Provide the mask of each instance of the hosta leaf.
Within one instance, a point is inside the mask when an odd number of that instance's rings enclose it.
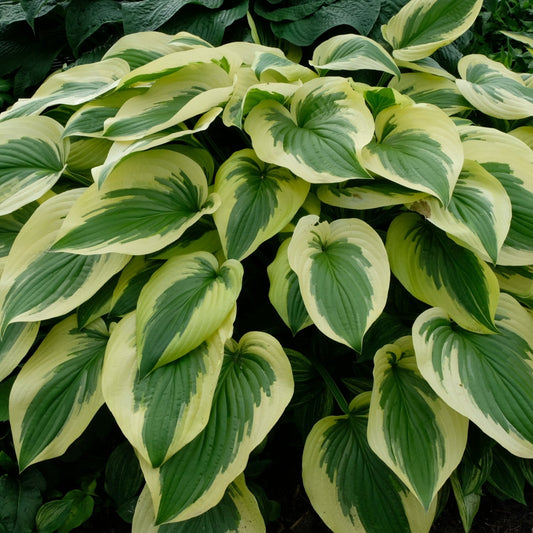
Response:
[[[533,417],[530,407],[533,401],[533,317],[510,296],[502,292],[496,314],[497,334],[483,335],[464,330],[453,324],[445,311],[440,308],[433,308],[426,311],[416,320],[413,329],[413,340],[418,366],[423,376],[442,399],[455,410],[467,417],[486,433],[513,454],[523,457],[533,458]]]
[[[533,263],[533,219],[531,215],[531,207],[533,203],[533,152],[519,139],[494,129],[474,126],[463,126],[459,128],[462,138],[465,157],[476,161],[500,181],[511,201],[512,209],[512,216],[511,223],[507,237],[498,256],[498,264],[515,266],[526,265]]]
[[[93,167],[101,165],[105,160],[109,150],[113,143],[106,139],[98,138],[76,137],[74,141],[71,141],[69,155],[67,161],[67,167],[64,174],[73,177],[75,181],[87,186],[91,185],[93,181],[91,172]]]
[[[168,143],[181,137],[189,136],[193,133],[202,131],[208,128],[209,126],[222,111],[222,108],[217,107],[212,109],[200,117],[191,130],[184,124],[180,124],[157,133],[152,134],[140,139],[132,141],[116,141],[112,145],[103,164],[92,169],[92,173],[95,183],[100,187],[118,163],[127,156],[133,153],[141,151],[146,151],[152,148]]]
[[[447,71],[434,59],[430,57],[426,57],[415,61],[408,61],[396,60],[396,63],[399,68],[408,69],[414,71],[433,75],[446,78],[454,82],[455,82],[456,78],[455,76]]]
[[[10,395],[10,420],[15,448],[21,470],[36,462],[62,455],[74,440],[79,437],[104,402],[101,390],[101,369],[108,337],[104,322],[99,319],[84,330],[78,330],[75,315],[71,315],[53,328],[17,376]]]
[[[306,199],[310,187],[309,183],[295,176],[285,168],[263,163],[250,148],[233,153],[220,167],[215,178],[214,192],[220,196],[221,206],[213,215],[226,257],[241,260],[251,254],[260,244],[276,234],[288,224]]]
[[[233,80],[223,68],[213,63],[200,63],[186,66],[173,74],[158,79],[146,93],[131,98],[124,103],[115,116],[104,120],[104,136],[114,140],[130,140],[141,139],[146,136],[176,125],[196,116],[200,115],[226,102],[231,94]]]
[[[368,177],[366,171],[362,168],[356,153],[371,140],[374,129],[372,117],[364,102],[363,96],[352,88],[347,80],[340,78],[320,78],[306,83],[295,92],[289,110],[276,100],[262,101],[251,110],[245,122],[245,129],[251,137],[253,148],[261,160],[289,168],[295,174],[312,183],[326,183],[344,181],[351,178]]]
[[[407,61],[415,61],[429,56],[439,48],[452,42],[466,31],[473,23],[477,17],[483,4],[483,0],[411,0],[381,28],[384,39],[393,47],[393,56],[397,59]]]
[[[529,265],[527,266],[515,266],[508,267],[502,266],[498,266],[495,271],[501,290],[510,294],[523,303],[533,309],[533,266]]]
[[[31,98],[19,99],[12,107],[0,114],[0,122],[15,117],[38,114],[48,107],[59,104],[78,105],[93,99],[116,87],[120,79],[129,72],[129,67],[126,62],[118,58],[114,58],[90,64],[83,64],[74,66],[70,69],[53,74],[40,86]]]
[[[16,237],[33,212],[34,212],[38,205],[38,202],[32,202],[11,213],[0,217],[0,258],[4,258],[8,255],[11,248]]]
[[[461,93],[458,88],[455,82],[447,78],[433,74],[418,72],[412,73],[402,73],[401,78],[394,78],[389,82],[388,86],[408,96],[418,103],[425,103],[432,104],[440,108],[448,115],[453,115],[471,109],[471,106]]]
[[[304,66],[287,59],[284,54],[271,51],[257,52],[251,67],[257,77],[262,83],[275,82],[293,82],[300,81],[305,82],[317,77],[316,73]]]
[[[519,75],[507,69],[500,63],[480,54],[472,54],[461,58],[458,64],[459,73],[462,79],[456,80],[457,86],[465,98],[476,108],[486,114],[497,118],[508,119],[518,119],[533,116],[533,87],[527,87]]]
[[[270,335],[260,332],[251,332],[244,335],[238,344],[234,341],[228,341],[225,348],[225,355],[207,426],[197,437],[174,455],[158,469],[152,469],[142,460],[141,464],[156,511],[156,524],[168,521],[182,521],[200,515],[215,506],[221,499],[228,485],[244,470],[250,453],[264,438],[279,418],[290,400],[294,386],[290,364],[279,342]]]
[[[141,86],[147,82],[153,82],[162,77],[177,73],[181,69],[194,63],[218,64],[227,66],[226,71],[228,72],[239,67],[241,63],[241,59],[234,53],[222,46],[217,48],[202,47],[180,50],[155,59],[133,70],[127,75],[122,78],[119,87]]]
[[[447,237],[445,233],[414,213],[405,213],[395,218],[388,229],[386,245],[392,272],[411,294],[427,304],[444,308],[460,326],[473,331],[488,333],[495,331],[494,316],[499,294],[498,282],[491,269],[472,252],[462,247]]]
[[[459,414],[440,399],[420,373],[417,367],[411,337],[402,337],[392,344],[387,344],[376,353],[374,361],[374,379],[368,421],[368,441],[371,448],[407,486],[423,505],[425,509],[429,509],[438,491],[461,461],[467,443],[468,419]]]
[[[138,89],[127,89],[115,92],[90,101],[84,104],[71,115],[65,126],[64,136],[101,136],[103,133],[105,120],[114,117],[120,108],[128,99],[146,92],[146,88]]]
[[[299,331],[312,324],[302,299],[297,274],[290,268],[287,251],[291,239],[286,239],[280,246],[274,260],[267,268],[270,285],[269,294],[269,299],[272,304],[284,322],[291,330],[294,336]]]
[[[428,104],[414,104],[412,105],[395,105],[381,111],[376,118],[376,139],[363,149],[362,156],[363,165],[369,170],[399,184],[418,191],[426,192],[439,198],[444,204],[448,203],[462,167],[464,158],[460,138],[454,123],[442,110]]]
[[[136,326],[136,313],[131,313],[122,319],[112,332],[106,354],[103,372],[102,385],[105,401],[122,431],[144,460],[156,468],[194,438],[206,425],[224,354],[224,343],[231,337],[234,316],[232,312],[224,325],[199,346],[184,356],[155,370],[144,378],[140,380],[137,363]]]
[[[2,330],[11,322],[22,322],[42,320],[60,316],[70,312],[88,299],[116,273],[122,269],[129,260],[129,256],[114,254],[83,256],[61,252],[51,253],[50,248],[55,240],[64,218],[74,203],[85,189],[74,189],[49,198],[36,210],[17,236],[7,259],[0,283],[0,321]]]
[[[131,69],[135,69],[167,54],[177,51],[176,47],[170,44],[175,37],[161,32],[151,31],[148,31],[125,35],[109,48],[102,59],[117,58],[125,60],[129,65]]]
[[[214,256],[206,252],[198,252],[170,259],[152,276],[141,292],[137,309],[137,348],[141,379],[153,370],[182,356],[196,348],[220,327],[234,306],[241,289],[243,270],[242,266],[238,261],[230,259],[220,266]]]
[[[312,60],[309,63],[319,71],[338,70],[344,70],[351,71],[363,69],[375,70],[388,72],[396,76],[400,76],[400,72],[393,59],[381,45],[369,38],[361,35],[349,34],[335,36],[323,42],[314,49]]]
[[[64,170],[70,142],[61,139],[63,129],[61,125],[50,117],[19,117],[0,124],[0,215],[5,215],[39,198],[55,184]]]
[[[246,486],[244,476],[240,475],[227,488],[222,498],[218,504],[199,516],[183,521],[156,526],[154,512],[149,492],[146,488],[140,495],[135,512],[132,527],[132,533],[200,533],[211,532],[224,533],[243,532],[264,533],[266,529],[258,504],[253,494]]]
[[[521,140],[533,150],[533,126],[522,126],[509,131],[508,133],[513,136]]]
[[[444,231],[455,240],[478,254],[484,259],[496,263],[499,252],[506,238],[510,226],[512,214],[511,202],[502,184],[478,163],[471,160],[465,160],[463,168],[455,187],[451,200],[446,208],[435,198],[427,197],[414,203],[410,208],[422,214],[431,222]]]
[[[367,442],[367,420],[371,393],[362,393],[351,402],[348,415],[324,417],[313,428],[308,436],[304,447],[302,473],[305,490],[315,510],[330,529],[338,533],[428,533],[436,511],[436,500],[427,512],[396,476],[373,452]]]
[[[326,222],[318,223],[319,216],[309,215],[300,219],[295,229],[288,251],[289,265],[297,274],[304,304],[311,318],[320,331],[332,339],[351,347],[357,351],[361,350],[363,335],[381,313],[386,302],[389,284],[390,272],[386,252],[379,236],[368,224],[358,219],[339,219],[330,223]]]
[[[373,179],[371,180],[358,180],[353,186],[335,185],[323,185],[318,189],[317,194],[320,200],[326,204],[349,209],[354,209],[363,210],[402,204],[410,203],[428,196],[427,193],[415,191],[393,182],[386,180]]]
[[[208,196],[207,180],[200,166],[187,156],[168,150],[154,150],[133,154],[114,169],[100,189],[95,184],[88,188],[77,201],[67,215],[52,250],[85,254],[109,253],[113,252],[134,255],[151,254],[177,240],[185,230],[205,214],[211,213],[219,206],[219,199],[214,195]]]
[[[39,328],[39,322],[30,322],[28,323],[15,323],[8,326],[0,341],[0,381],[4,380],[16,367],[28,353],[36,338]]]

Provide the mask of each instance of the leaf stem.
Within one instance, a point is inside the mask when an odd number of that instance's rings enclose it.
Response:
[[[345,415],[350,413],[349,405],[333,378],[326,368],[322,364],[316,360],[313,360],[313,364],[321,376],[324,380],[328,389],[331,393],[335,399],[338,405]]]

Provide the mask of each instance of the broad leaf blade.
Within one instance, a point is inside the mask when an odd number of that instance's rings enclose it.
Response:
[[[387,255],[380,237],[369,225],[358,219],[339,219],[331,223],[323,222],[318,224],[318,216],[309,215],[301,218],[296,227],[288,251],[289,264],[297,275],[303,300],[310,317],[318,328],[327,336],[352,348],[357,351],[361,350],[363,335],[381,313],[386,303],[390,274]]]
[[[491,335],[483,335],[458,328],[443,309],[433,308],[422,313],[413,326],[413,340],[418,366],[422,374],[439,396],[454,409],[468,418],[513,454],[523,457],[533,458],[533,418],[530,406],[533,401],[533,317],[510,296],[502,293],[496,315],[496,322],[499,332]]]

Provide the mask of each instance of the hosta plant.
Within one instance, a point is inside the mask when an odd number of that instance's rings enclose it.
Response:
[[[216,47],[191,34],[140,33],[120,39],[97,63],[77,66],[50,76],[31,98],[20,100],[0,115],[0,333],[0,377],[9,383],[9,423],[20,471],[61,456],[84,433],[97,412],[106,409],[135,453],[121,463],[136,481],[141,468],[145,489],[132,482],[121,503],[137,502],[131,525],[134,532],[265,531],[266,510],[257,468],[248,468],[258,456],[276,460],[269,442],[300,447],[303,486],[318,515],[334,532],[428,532],[451,486],[466,530],[472,525],[483,486],[517,497],[506,480],[533,480],[529,459],[533,458],[533,121],[533,78],[475,53],[459,59],[456,77],[430,56],[469,29],[479,12],[481,0],[411,0],[381,28],[383,43],[355,34],[336,35],[318,45],[307,65],[294,63],[281,50],[250,42],[234,42]],[[70,510],[93,505],[75,490],[57,503],[42,505],[36,518],[39,531],[68,531],[77,525]],[[116,478],[108,493],[120,496]]]

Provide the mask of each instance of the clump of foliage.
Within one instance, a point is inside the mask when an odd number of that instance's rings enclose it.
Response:
[[[299,447],[304,488],[319,517],[334,531],[427,533],[450,486],[467,532],[475,517],[484,485],[520,501],[533,459],[533,152],[533,75],[515,72],[480,54],[465,55],[456,63],[457,77],[437,63],[434,54],[466,32],[479,14],[482,0],[411,0],[380,29],[385,47],[369,37],[351,33],[335,36],[316,46],[308,66],[293,61],[278,48],[243,41],[214,46],[192,33],[141,32],[123,37],[95,63],[78,65],[49,77],[31,98],[20,99],[0,115],[0,210],[2,273],[0,280],[0,375],[20,477],[13,472],[0,479],[11,503],[27,487],[38,531],[71,531],[91,515],[100,478],[88,476],[80,486],[42,505],[47,479],[40,467],[69,454],[104,412],[122,432],[104,473],[105,488],[134,532],[263,531],[276,509],[261,490],[261,457],[277,460],[271,451]],[[0,519],[8,530],[21,512],[14,503]],[[12,466],[16,460],[6,445],[1,460]]]

